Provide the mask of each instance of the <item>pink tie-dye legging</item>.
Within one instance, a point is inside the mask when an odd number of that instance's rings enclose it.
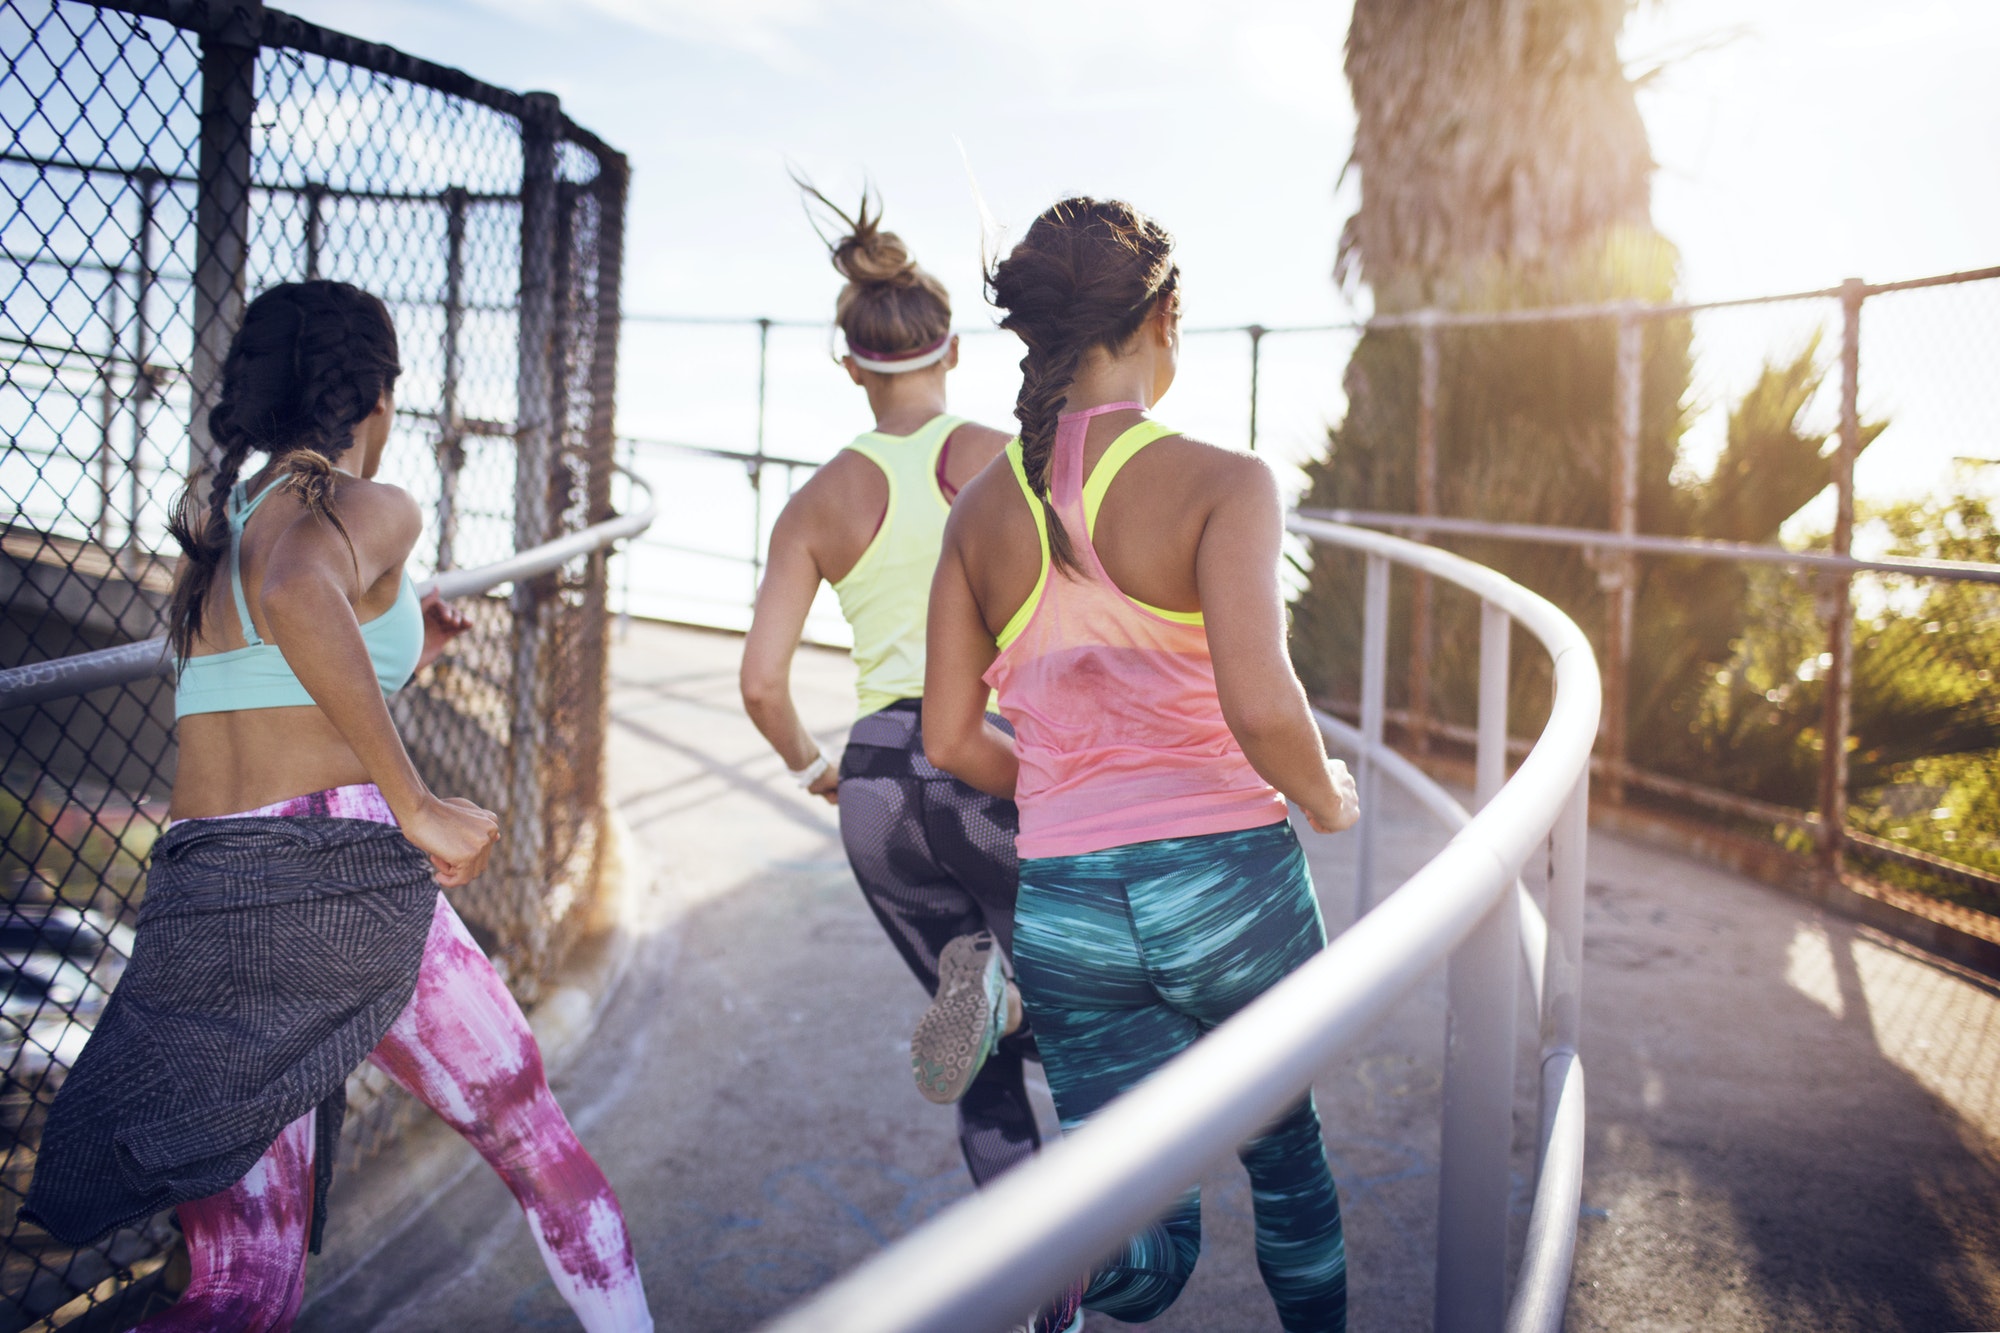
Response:
[[[368,1058],[466,1138],[502,1178],[521,1206],[555,1286],[590,1333],[653,1329],[624,1219],[615,1194],[548,1089],[538,1045],[519,1008],[449,903],[439,894],[414,997]],[[192,1266],[192,1280],[175,1307],[138,1327],[146,1333],[240,1330],[277,1333],[290,1328],[302,1301],[312,1198],[313,1113],[289,1125],[248,1174],[228,1190],[177,1208]],[[373,786],[334,789],[245,814],[313,814],[394,822]]]

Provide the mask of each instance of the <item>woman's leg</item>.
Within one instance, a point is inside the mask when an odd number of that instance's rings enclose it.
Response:
[[[450,905],[440,893],[415,996],[369,1059],[466,1137],[504,1181],[522,1207],[553,1283],[590,1333],[652,1329],[622,1210],[607,1180],[578,1140],[547,1086],[538,1046],[517,1005]]]
[[[1288,824],[1155,845],[1167,859],[1132,887],[1131,906],[1154,985],[1181,1011],[1192,1015],[1206,1029],[1219,1025],[1324,948],[1324,931],[1305,858]],[[1328,1165],[1318,1118],[1310,1094],[1238,1153],[1250,1174],[1259,1266],[1284,1326],[1291,1333],[1335,1333],[1345,1327],[1346,1254],[1336,1186]],[[1170,863],[1185,856],[1185,869]]]
[[[138,1326],[141,1333],[219,1333],[224,1330],[252,1333],[282,1333],[290,1328],[302,1301],[308,1233],[312,1214],[314,1111],[287,1126],[242,1179],[221,1193],[180,1205],[176,1211],[190,1257],[193,1277],[175,1306]]]
[[[839,814],[843,845],[864,898],[912,973],[932,996],[937,993],[939,955],[952,938],[991,929],[1005,950],[1011,934],[1011,909],[999,928],[988,905],[1000,872],[989,863],[970,885],[964,880],[973,849],[946,840],[960,855],[956,863],[943,862],[927,810],[927,783],[918,771],[944,776],[923,760],[916,713],[890,709],[857,722],[843,758]],[[957,1104],[961,1148],[975,1184],[983,1184],[1032,1155],[1041,1146],[1021,1063],[1033,1050],[1022,1034],[1003,1039]],[[1012,909],[1011,830],[1004,836],[1007,852],[1005,896]],[[985,836],[992,812],[968,826],[990,850],[994,839]]]
[[[1191,1044],[1202,1031],[1195,1021],[1161,1002],[1146,973],[1125,898],[1125,848],[1107,852],[1023,862],[1016,914],[1016,974],[1063,1127],[1071,1131]],[[1173,1303],[1193,1270],[1200,1251],[1199,1195],[1191,1189],[1160,1219],[1093,1274],[1083,1299],[1088,1307],[1133,1323],[1155,1318]]]
[[[925,839],[939,865],[976,904],[985,930],[993,935],[1004,955],[1012,959],[1019,874],[1015,843],[1019,818],[1014,803],[988,796],[929,764],[922,754],[920,727],[913,766],[922,784]],[[1002,1169],[1024,1159],[1040,1148],[1040,1135],[1026,1090],[1024,1063],[1041,1059],[1026,1015],[1020,1029],[1002,1038],[959,1103],[961,1132],[969,1162],[980,1157]],[[1004,720],[993,718],[997,725],[1012,734]]]
[[[1258,1265],[1287,1333],[1340,1333],[1345,1327],[1347,1278],[1343,1228],[1336,1185],[1328,1167],[1321,1127],[1310,1093],[1265,1132],[1238,1150],[1250,1177]]]

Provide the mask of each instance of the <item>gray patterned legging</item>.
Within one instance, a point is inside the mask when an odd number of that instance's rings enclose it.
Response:
[[[1243,831],[1150,841],[1074,856],[1023,860],[1016,912],[1016,966],[1022,998],[1036,1029],[1048,1080],[1065,1129],[1074,1128],[1267,990],[1324,947],[1324,931],[1305,858],[1288,823]],[[1333,1333],[1345,1327],[1346,1260],[1338,1199],[1310,1093],[1238,1152],[1250,1175],[1259,1267],[1285,1329],[1295,1333]],[[1195,1266],[1201,1242],[1198,1190],[1189,1190],[1171,1210],[1095,1273],[1084,1305],[1133,1323],[1155,1318],[1173,1303]]]
[[[918,701],[906,699],[855,722],[841,764],[839,812],[843,844],[863,896],[910,969],[929,994],[937,992],[939,951],[955,936],[990,930],[1004,951],[1012,951],[1017,870],[1014,842],[1018,820],[1013,803],[988,797],[929,764],[923,753]],[[1033,1154],[1041,1143],[1025,1087],[1023,1060],[1037,1058],[1033,1038],[1025,1030],[1004,1038],[958,1104],[959,1140],[974,1183],[983,1184]]]

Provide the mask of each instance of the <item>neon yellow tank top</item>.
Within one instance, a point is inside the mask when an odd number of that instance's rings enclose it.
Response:
[[[852,655],[858,669],[858,716],[867,716],[900,699],[922,697],[928,599],[950,506],[936,481],[937,462],[948,438],[966,419],[942,413],[907,437],[866,432],[847,447],[880,467],[888,484],[888,507],[880,528],[852,569],[833,586],[854,638]]]

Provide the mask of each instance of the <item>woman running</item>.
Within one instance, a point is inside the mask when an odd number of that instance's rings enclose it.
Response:
[[[652,1328],[618,1200],[549,1093],[537,1044],[516,1004],[443,895],[479,874],[500,834],[492,812],[431,793],[406,754],[385,700],[470,623],[433,597],[420,602],[403,568],[422,527],[418,506],[402,489],[372,480],[392,426],[398,343],[385,306],[347,283],[314,281],[273,287],[250,304],[229,351],[209,430],[222,451],[205,514],[192,478],[171,531],[184,549],[168,624],[181,669],[176,701],[179,754],[168,830],[154,848],[132,962],[50,1111],[27,1208],[46,1229],[75,1244],[174,1206],[189,1251],[193,1279],[176,1306],[141,1327],[161,1331],[290,1329],[302,1299],[307,1249],[318,1250],[347,1077],[365,1057],[466,1136],[516,1195],[556,1287],[590,1331]],[[248,481],[238,480],[253,452],[270,456]]]
[[[912,1038],[912,1066],[920,1091],[934,1102],[957,1101],[961,1147],[974,1182],[982,1184],[1037,1150],[1040,1139],[1025,1089],[1023,1059],[1035,1057],[1003,959],[1012,946],[1016,817],[1012,802],[986,796],[933,767],[924,757],[922,718],[926,608],[946,518],[955,496],[1006,445],[1006,435],[947,413],[945,381],[959,359],[948,294],[938,279],[918,266],[866,196],[851,218],[802,181],[806,194],[845,224],[846,235],[829,244],[834,268],[845,278],[835,315],[848,347],[841,364],[866,395],[876,425],[825,463],[788,503],[776,523],[741,667],[741,690],[748,714],[805,790],[838,806],[843,845],[863,895],[910,969],[936,1000]],[[836,772],[798,717],[788,686],[792,659],[821,580],[831,583],[853,632],[859,713]]]
[[[983,791],[1019,802],[1021,870],[1014,949],[1020,987],[1064,1127],[1082,1123],[1322,949],[1325,937],[1308,868],[1285,814],[1288,796],[1322,833],[1349,827],[1359,811],[1345,766],[1327,758],[1288,658],[1278,574],[1282,507],[1273,475],[1257,458],[1192,441],[1145,416],[1174,380],[1179,350],[1178,272],[1166,231],[1124,203],[1073,198],[1049,208],[990,277],[993,300],[1027,348],[1007,468],[991,468],[963,491],[948,528],[930,607],[925,717],[929,759]],[[1239,1152],[1252,1180],[1259,1266],[1288,1331],[1345,1327],[1345,1257],[1337,1196],[1310,1093]],[[1176,1300],[1200,1253],[1199,1197],[1195,1191],[1087,1279],[1082,1303],[1126,1321],[1152,1320]],[[1014,730],[1012,739],[984,721],[989,687]]]

